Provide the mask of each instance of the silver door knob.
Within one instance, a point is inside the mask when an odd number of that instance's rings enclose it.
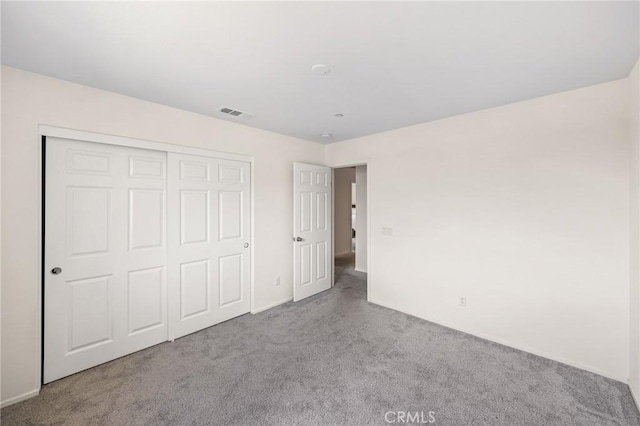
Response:
[[[299,242],[304,241],[303,238],[299,237],[295,237],[294,240],[295,242]]]
[[[248,248],[249,247],[249,243],[244,243],[244,248]]]
[[[61,273],[62,271],[63,270],[59,267],[54,267],[51,271],[51,272],[53,275],[57,275]]]

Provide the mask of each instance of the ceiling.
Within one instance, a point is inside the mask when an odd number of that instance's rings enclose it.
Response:
[[[2,64],[166,105],[320,143],[330,143],[627,77],[639,55],[639,2],[342,2],[323,3],[279,2],[41,2],[2,2]],[[248,121],[218,112],[223,106],[256,115]],[[331,73],[316,76],[310,69],[317,63],[329,65]],[[332,138],[320,137],[327,131]]]

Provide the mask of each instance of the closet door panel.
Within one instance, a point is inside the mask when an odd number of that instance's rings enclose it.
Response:
[[[180,208],[169,210],[169,299],[170,337],[174,339],[246,313],[250,311],[249,288],[250,283],[249,232],[250,222],[249,163],[221,160],[213,158],[169,153],[169,204]]]
[[[217,224],[218,228],[218,271],[219,293],[218,303],[219,317],[221,321],[243,314],[250,310],[250,297],[249,293],[250,281],[250,214],[251,210],[250,203],[250,164],[246,163],[224,160],[218,160],[217,164],[218,186],[218,199],[219,199]]]
[[[191,333],[249,312],[250,308],[250,255],[251,169],[249,163],[65,139],[47,138],[45,199],[44,376],[46,383],[159,343]]]
[[[57,138],[47,138],[46,147],[45,201],[44,312],[44,378],[46,383],[161,342],[167,340],[166,269],[166,153]]]

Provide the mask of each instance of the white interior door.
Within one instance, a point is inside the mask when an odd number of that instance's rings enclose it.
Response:
[[[44,379],[46,383],[161,342],[167,340],[166,277],[167,252],[166,237],[166,153],[47,137],[46,161],[44,318]]]
[[[174,339],[249,312],[250,306],[250,163],[197,156],[169,153],[169,204],[178,207],[169,211],[169,306],[170,338]]]
[[[294,162],[294,302],[331,288],[332,262],[331,258],[332,228],[332,179],[331,168]]]

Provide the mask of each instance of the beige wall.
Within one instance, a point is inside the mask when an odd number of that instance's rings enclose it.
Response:
[[[367,272],[367,166],[356,166],[356,191],[356,243],[355,266],[355,270],[362,272]]]
[[[373,302],[624,381],[628,377],[629,353],[629,170],[628,80],[621,80],[329,145],[326,152],[327,164],[347,164],[369,158],[371,236],[368,292]],[[458,306],[460,296],[467,297],[467,308]],[[382,235],[382,227],[392,228],[392,235]]]
[[[351,196],[352,190],[352,183],[355,183],[355,167],[341,168],[334,170],[334,252],[336,256],[351,253],[352,229],[351,216],[352,200]]]
[[[630,227],[630,361],[630,371],[629,384],[637,403],[640,403],[640,83],[640,60],[635,66],[629,77],[631,137],[631,178],[630,211],[631,218]]]
[[[322,164],[324,160],[324,146],[116,94],[5,67],[2,71],[2,146],[3,152],[2,175],[2,256],[2,369],[1,396],[3,403],[38,389],[40,380],[39,316],[41,195],[40,142],[38,138],[38,125],[43,124],[249,155],[255,156],[255,276],[255,308],[261,308],[292,297],[292,162],[297,161]],[[281,286],[275,286],[276,276],[281,276]]]

